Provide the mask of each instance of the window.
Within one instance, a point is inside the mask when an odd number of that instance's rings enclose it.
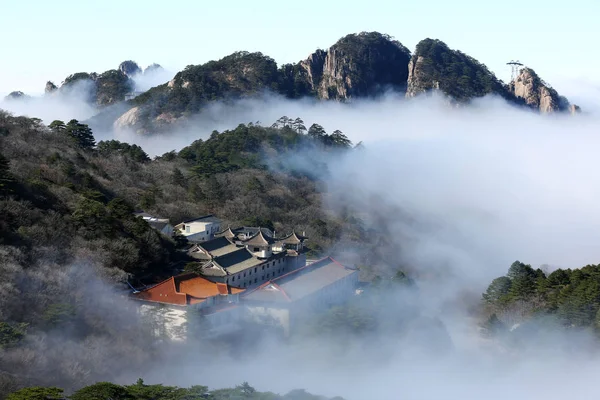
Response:
[[[254,283],[257,283],[257,278],[255,278],[254,281]]]
[[[235,276],[233,276],[231,281],[234,282],[235,280]]]
[[[253,252],[259,252],[260,250],[260,248],[256,247],[254,247],[253,250]]]
[[[266,269],[265,268],[264,264],[263,266],[262,264],[262,270]]]
[[[243,276],[246,277],[246,272],[244,272]]]
[[[257,271],[257,267],[255,267],[254,270],[255,274]]]
[[[251,275],[252,274],[252,270],[250,269],[248,273],[248,275]]]

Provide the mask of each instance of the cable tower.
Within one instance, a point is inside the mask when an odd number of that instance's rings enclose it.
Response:
[[[506,64],[511,66],[511,81],[514,81],[517,77],[518,76],[520,67],[524,66],[523,65],[520,61],[516,60],[512,60]]]

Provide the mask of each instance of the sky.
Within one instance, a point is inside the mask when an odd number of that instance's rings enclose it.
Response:
[[[573,82],[599,82],[596,73],[600,60],[594,39],[599,36],[596,19],[600,12],[600,2],[593,0],[574,0],[567,3],[536,0],[524,1],[485,2],[474,0],[431,0],[426,3],[377,0],[362,2],[305,0],[301,2],[253,1],[204,2],[189,0],[176,0],[158,3],[137,0],[92,2],[65,0],[0,0],[0,34],[3,39],[3,61],[0,65],[0,96],[18,89],[31,95],[43,93],[45,82],[51,80],[58,84],[68,75],[77,72],[101,72],[117,67],[122,60],[133,59],[143,67],[155,62],[175,73],[186,66],[220,58],[238,50],[260,51],[274,58],[278,63],[297,62],[318,48],[328,48],[344,35],[364,31],[376,31],[389,34],[412,50],[424,38],[436,38],[474,57],[494,71],[500,79],[507,81],[511,73],[505,62],[516,59],[533,68],[559,91],[563,88],[568,91]]]

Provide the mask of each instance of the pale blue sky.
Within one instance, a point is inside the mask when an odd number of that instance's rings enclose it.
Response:
[[[327,48],[344,34],[374,30],[389,34],[413,50],[418,41],[427,37],[438,38],[483,62],[502,79],[507,80],[510,72],[505,63],[511,59],[518,59],[535,69],[542,77],[560,90],[556,83],[565,77],[596,79],[600,64],[596,41],[599,36],[600,0],[574,0],[567,2],[540,0],[491,2],[483,0],[438,0],[405,2],[380,0],[360,1],[237,1],[170,0],[162,2],[140,1],[0,0],[0,33],[2,40],[2,61],[0,65],[0,95],[17,89],[32,94],[42,92],[46,81],[51,80],[58,84],[68,75],[75,72],[101,72],[115,67],[124,59],[133,59],[143,67],[155,61],[175,72],[190,64],[197,64],[222,57],[236,50],[263,51],[279,63],[299,61],[318,48]]]

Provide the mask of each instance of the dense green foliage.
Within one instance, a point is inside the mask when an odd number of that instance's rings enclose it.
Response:
[[[211,61],[202,65],[188,66],[173,78],[174,85],[171,89],[165,85],[158,86],[139,96],[133,101],[137,104],[149,102],[153,104],[152,115],[158,115],[162,113],[195,113],[209,101],[225,99],[258,92],[267,89],[276,90],[277,77],[277,66],[274,60],[260,53],[237,52],[217,61]]]
[[[121,386],[107,382],[100,382],[83,388],[68,396],[63,395],[63,391],[58,388],[50,388],[36,387],[23,389],[9,395],[6,400],[241,400],[245,399],[250,400],[344,400],[340,397],[331,399],[321,396],[313,395],[303,390],[294,390],[285,395],[280,395],[269,392],[259,392],[246,382],[233,388],[210,390],[205,386],[193,386],[189,388],[182,388],[158,384],[152,385],[146,385],[141,379],[134,385]]]
[[[507,89],[486,66],[469,56],[457,50],[451,50],[446,44],[439,40],[425,39],[417,44],[414,57],[420,58],[422,74],[420,83],[427,89],[433,88],[434,82],[439,83],[439,89],[456,100],[465,101],[492,93],[496,93],[506,97],[511,97]]]
[[[236,129],[219,133],[215,130],[208,141],[198,140],[178,152],[180,157],[194,164],[192,171],[198,174],[206,175],[237,170],[243,168],[252,168],[265,169],[268,164],[273,162],[272,154],[276,157],[278,165],[282,168],[288,153],[300,150],[321,150],[348,149],[351,145],[350,140],[338,129],[329,136],[320,125],[314,124],[306,135],[302,119],[282,117],[270,128],[260,126],[252,124],[245,125],[241,124]]]
[[[76,89],[87,91],[87,98],[89,102],[97,104],[99,106],[105,106],[117,103],[125,99],[125,95],[133,91],[134,83],[123,71],[113,69],[100,74],[83,72],[72,74],[65,79],[60,90],[68,92],[75,89],[76,84],[82,82],[86,83]]]
[[[482,296],[489,313],[496,319],[509,324],[526,320],[533,317],[552,317],[566,328],[589,328],[600,329],[600,265],[588,265],[580,269],[558,269],[548,274],[540,269],[535,270],[529,265],[516,261],[511,266],[506,276],[494,279]]]
[[[99,75],[96,81],[96,103],[101,106],[113,104],[125,100],[125,95],[133,91],[134,85],[129,77],[119,70],[109,70]]]
[[[68,76],[63,82],[63,85],[69,85],[81,80],[95,80],[97,76],[97,74],[93,73],[92,74],[84,72],[80,72]]]
[[[138,162],[142,162],[151,161],[148,155],[140,146],[133,144],[133,145],[115,140],[108,140],[106,141],[100,141],[97,146],[97,151],[101,154],[105,156],[115,155],[119,154],[124,156],[129,157],[133,160]]]

